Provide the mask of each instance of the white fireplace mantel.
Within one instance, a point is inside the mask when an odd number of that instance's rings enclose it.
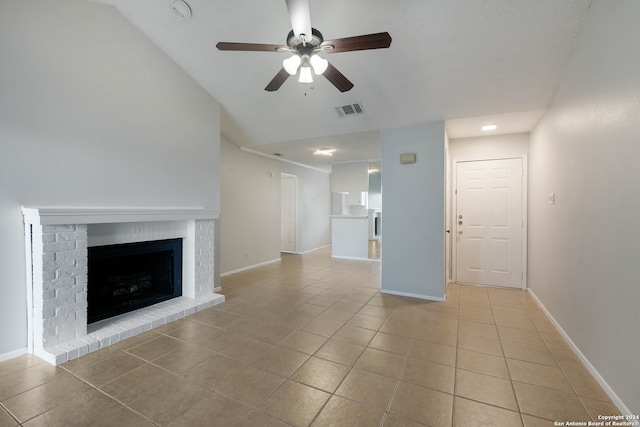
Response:
[[[217,211],[205,208],[69,207],[23,207],[27,269],[28,329],[28,351],[54,364],[59,364],[209,307],[224,302],[224,295],[215,293],[215,221],[220,217]],[[87,284],[88,244],[92,225],[100,228],[101,239],[125,239],[129,242],[144,238],[151,240],[167,238],[159,236],[178,232],[183,240],[183,259],[182,296],[148,307],[88,325],[87,320]],[[179,223],[185,225],[181,227],[171,226]]]
[[[118,223],[165,221],[219,219],[219,211],[205,208],[176,208],[172,207],[162,208],[110,207],[22,207],[25,223],[31,224],[48,225],[83,224]]]

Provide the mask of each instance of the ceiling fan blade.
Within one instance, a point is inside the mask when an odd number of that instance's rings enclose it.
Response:
[[[265,88],[266,91],[277,91],[287,79],[290,75],[283,67],[274,77]]]
[[[388,32],[382,32],[373,34],[363,35],[331,40],[324,41],[321,46],[333,46],[333,49],[327,49],[326,53],[334,53],[373,49],[388,48],[390,45],[392,40]]]
[[[355,85],[350,81],[339,71],[329,62],[327,68],[323,74],[336,88],[342,92],[349,91]]]
[[[215,45],[219,50],[226,51],[258,51],[275,52],[284,50],[288,51],[289,50],[288,46],[281,45],[267,44],[247,43],[225,42],[220,42]]]
[[[289,13],[290,19],[295,36],[298,37],[302,34],[305,34],[310,41],[312,34],[310,16],[309,0],[285,0]]]

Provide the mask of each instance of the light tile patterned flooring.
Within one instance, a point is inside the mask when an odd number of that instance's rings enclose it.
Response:
[[[610,415],[619,412],[525,291],[449,284],[446,304],[380,294],[378,290],[380,263],[331,259],[329,248],[304,255],[283,255],[282,262],[225,277],[222,286],[227,299],[225,303],[54,368],[30,355],[0,363],[0,427],[24,426],[260,426],[406,426],[547,426],[556,421],[595,420],[598,414]]]

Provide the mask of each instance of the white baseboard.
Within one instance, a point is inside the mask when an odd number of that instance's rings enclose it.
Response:
[[[600,385],[610,398],[616,407],[625,415],[633,415],[633,414],[600,374],[560,325],[542,303],[531,289],[527,289],[528,291],[540,308],[547,316],[559,332],[576,355],[581,361],[594,378]]]
[[[0,362],[6,361],[22,355],[27,354],[27,347],[24,347],[24,348],[16,350],[7,353],[1,354],[0,355]]]
[[[275,259],[252,265],[233,270],[226,272],[221,273],[219,277],[223,277],[237,273],[252,269],[262,266],[267,265],[281,261],[281,258]],[[285,252],[290,253],[298,255],[302,255],[323,249],[332,246],[330,245],[327,245],[301,252]],[[213,291],[218,291],[222,288],[217,288]]]
[[[278,258],[276,259],[275,259],[256,264],[244,267],[234,270],[226,272],[220,274],[220,277],[223,277],[237,273],[252,269],[262,266],[282,261],[280,260],[282,259]]]
[[[440,297],[436,297],[410,293],[380,289],[381,294],[382,293],[400,296],[402,296],[421,299],[426,300],[440,302],[444,302],[445,298]]]
[[[317,251],[323,249],[327,248],[331,246],[330,244],[322,246],[316,248],[300,252],[296,252],[296,254],[298,254],[302,255]]]
[[[367,258],[357,257],[338,256],[332,255],[331,258],[338,259],[352,260],[363,261],[378,261],[379,263],[379,260]]]

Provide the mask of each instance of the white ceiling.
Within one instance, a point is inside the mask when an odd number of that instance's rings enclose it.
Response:
[[[510,123],[509,132],[525,132],[531,129],[551,102],[556,86],[570,55],[575,36],[588,11],[590,0],[310,0],[312,26],[322,32],[325,40],[386,31],[393,39],[390,48],[322,55],[356,85],[350,92],[341,93],[320,75],[312,85],[305,85],[290,77],[277,92],[267,92],[263,89],[279,70],[286,53],[217,51],[215,44],[220,41],[285,44],[290,24],[285,0],[186,0],[193,13],[189,19],[179,18],[170,7],[170,1],[146,0],[92,0],[113,5],[223,105],[222,132],[237,145],[266,153],[281,153],[283,158],[320,167],[331,162],[379,158],[379,130],[446,120],[449,138],[473,136],[473,127],[488,120]],[[340,118],[334,107],[360,102],[366,113],[353,117]],[[311,154],[316,148],[338,148],[334,157],[319,159]],[[515,112],[527,112],[523,116],[510,114]]]

